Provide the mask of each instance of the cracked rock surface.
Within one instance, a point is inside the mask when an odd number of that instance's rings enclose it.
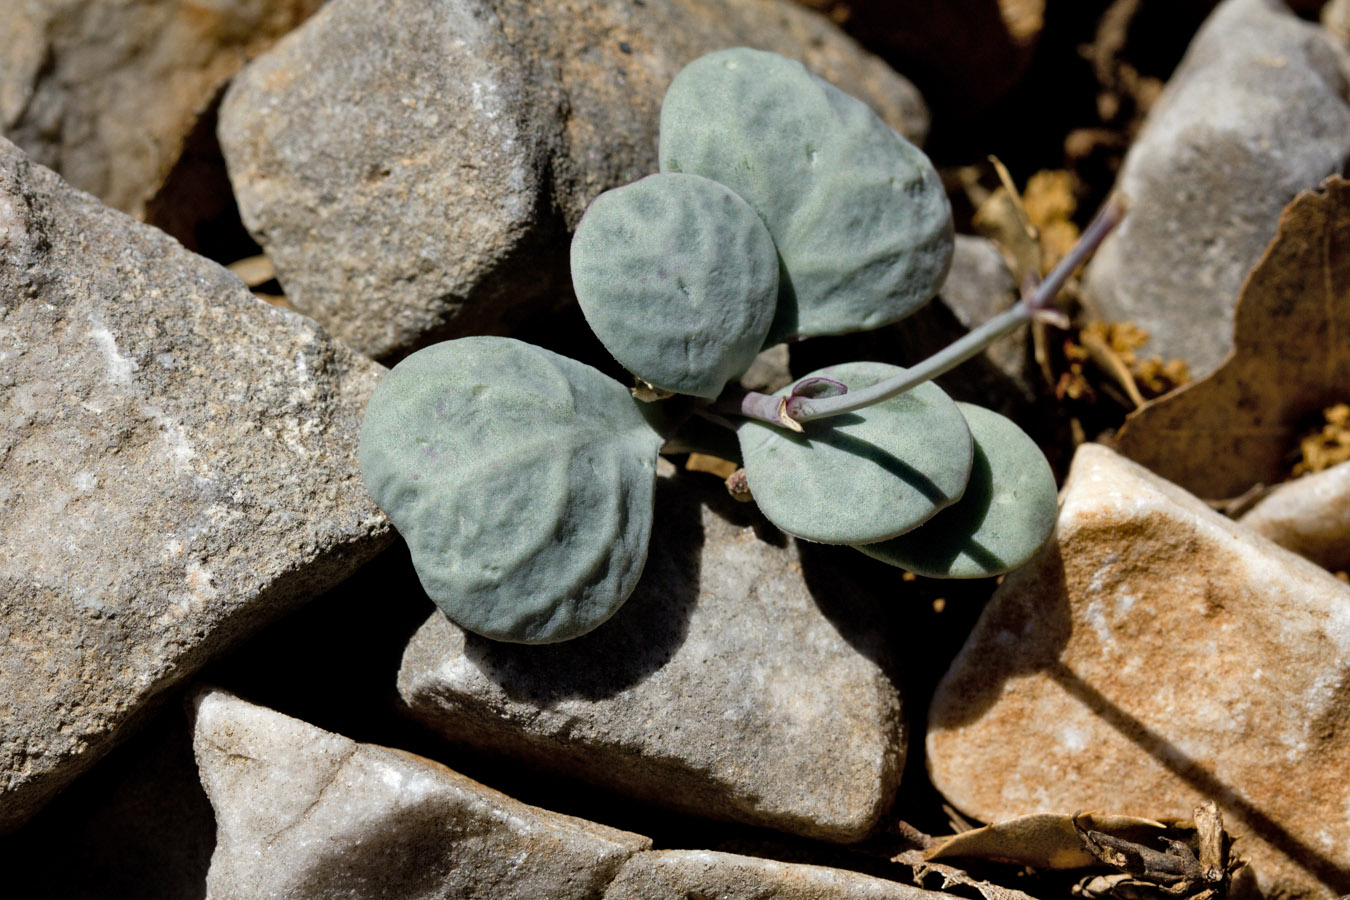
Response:
[[[859,840],[873,829],[893,798],[906,748],[898,692],[888,675],[883,637],[873,626],[884,614],[876,597],[851,590],[847,578],[831,574],[808,585],[798,548],[751,511],[727,498],[723,486],[687,477],[660,478],[651,550],[638,588],[614,617],[592,633],[560,645],[528,646],[496,643],[464,631],[436,612],[407,645],[398,688],[413,715],[450,739],[662,805],[835,841]]]
[[[99,757],[155,698],[235,640],[346,577],[392,538],[387,521],[365,494],[355,462],[360,415],[382,369],[334,341],[309,319],[262,304],[229,272],[69,186],[0,138],[0,548],[0,832],[15,826]]]
[[[194,747],[203,783],[217,816],[217,843],[207,878],[208,897],[249,898],[459,898],[597,900],[627,858],[651,846],[646,837],[525,805],[424,758],[396,750],[353,741],[217,690],[204,690],[193,699]]]
[[[927,113],[915,88],[823,19],[785,0],[667,0],[536,3],[520,0],[335,0],[236,77],[221,108],[219,134],[244,222],[272,260],[290,303],[374,358],[393,359],[441,338],[508,329],[569,292],[565,238],[595,195],[657,171],[657,110],[667,85],[682,65],[711,50],[743,43],[801,58],[808,67],[873,104],[888,122],[918,141],[927,127]]]
[[[1044,811],[1107,809],[1126,816],[1186,816],[1206,798],[1216,801],[1256,884],[1267,896],[1330,898],[1350,891],[1350,831],[1345,827],[1350,806],[1350,739],[1350,588],[1317,566],[1213,511],[1195,497],[1100,445],[1081,445],[1063,493],[1057,535],[1037,558],[1005,579],[934,695],[926,741],[933,784],[961,811],[988,823]]]

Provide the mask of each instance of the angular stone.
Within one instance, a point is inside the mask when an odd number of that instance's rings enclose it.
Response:
[[[1334,572],[1350,570],[1350,461],[1277,486],[1240,518],[1241,523],[1282,546]]]
[[[951,896],[851,871],[820,866],[788,863],[721,852],[681,850],[639,853],[628,861],[604,895],[604,900],[680,900],[691,897],[715,897],[721,900],[889,900],[940,900]]]
[[[651,549],[639,587],[614,617],[589,635],[557,645],[527,646],[496,643],[465,632],[435,613],[410,641],[399,676],[399,690],[413,715],[448,738],[640,799],[709,817],[729,819],[840,842],[863,838],[893,800],[904,753],[900,698],[886,671],[885,650],[875,625],[884,612],[875,598],[852,592],[846,583],[823,577],[807,589],[798,550],[749,509],[730,500],[716,480],[693,477],[660,478]]]
[[[0,138],[0,548],[0,831],[13,826],[99,757],[142,708],[239,636],[339,581],[390,540],[388,523],[366,495],[357,468],[358,429],[363,407],[382,369],[329,339],[311,320],[258,302],[228,271],[183,249],[179,243],[79,193]]]
[[[209,3],[184,3],[179,0],[124,0],[113,5],[101,0],[7,0],[0,22],[0,133],[25,149],[34,160],[55,169],[72,184],[139,218],[179,157],[196,120],[231,75],[318,8],[322,0],[213,0]]]
[[[784,0],[742,0],[711,6],[698,0],[596,0],[585,5],[481,0],[334,0],[293,35],[239,74],[222,105],[219,131],[244,222],[272,258],[289,301],[362,351],[379,358],[399,357],[436,339],[510,328],[552,296],[567,293],[566,236],[596,194],[655,172],[658,114],[665,87],[683,65],[706,51],[745,43],[797,56],[825,77],[872,102],[888,121],[917,139],[926,127],[926,113],[915,90],[878,60],[864,53],[823,19]]]
[[[1350,588],[1323,570],[1213,511],[1194,497],[1100,445],[1080,446],[1063,493],[1058,535],[1033,562],[1006,577],[937,690],[930,713],[927,749],[933,783],[960,811],[987,822],[1038,812],[1068,813],[1090,809],[1147,817],[1185,816],[1207,798],[1217,802],[1257,885],[1267,896],[1327,898],[1350,891],[1350,731]]]
[[[436,897],[597,899],[627,859],[652,845],[645,837],[522,804],[425,758],[393,749],[356,742],[214,689],[194,697],[194,745],[202,780],[217,816],[217,842],[207,877],[207,896],[238,898],[403,898]]]
[[[1151,334],[1148,353],[1186,360],[1195,378],[1215,370],[1231,348],[1233,313],[1241,284],[1275,234],[1280,211],[1301,190],[1314,188],[1328,175],[1341,172],[1350,158],[1350,109],[1345,90],[1350,54],[1321,28],[1295,17],[1280,0],[1225,0],[1201,28],[1127,156],[1116,187],[1132,200],[1132,211],[1118,230],[1104,243],[1087,272],[1086,288],[1095,309],[1109,320],[1131,320]]]

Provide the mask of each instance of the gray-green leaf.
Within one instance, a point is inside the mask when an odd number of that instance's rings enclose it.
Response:
[[[736,47],[702,56],[678,73],[666,93],[661,111],[659,156],[662,171],[700,174],[727,185],[754,207],[766,223],[783,261],[778,311],[770,331],[770,344],[796,335],[823,335],[875,328],[906,316],[931,299],[945,279],[953,249],[951,212],[937,172],[924,154],[885,124],[865,104],[810,73],[797,62],[772,53]]]
[[[965,421],[955,403],[937,386],[928,381],[910,391],[857,412],[806,422],[801,434],[754,421],[744,422],[738,431],[749,486],[760,509],[779,529],[799,537],[819,542],[856,544],[887,539],[913,529],[961,497],[972,465],[972,440]],[[824,377],[844,383],[852,392],[903,372],[898,366],[860,361],[822,369],[807,378]],[[778,391],[776,396],[789,396],[794,386]]]
[[[1033,441],[1015,423],[992,411],[964,403],[958,404],[969,425],[974,442],[974,462],[964,498],[916,530],[891,540],[857,547],[863,553],[921,575],[945,578],[976,578],[1001,574],[1022,565],[1043,546],[1053,529],[1058,513],[1056,484],[1047,460]]]
[[[646,422],[626,388],[589,366],[507,337],[468,337],[431,346],[404,359],[376,387],[361,428],[360,467],[368,490],[407,541],[416,570],[428,594],[451,619],[464,628],[492,638],[527,643],[555,642],[584,634],[609,618],[632,592],[645,562],[651,523],[659,436]]]
[[[667,391],[715,399],[727,382],[747,370],[762,346],[776,307],[779,262],[771,237],[755,211],[728,187],[696,175],[658,174],[599,195],[580,221],[571,248],[572,279],[580,305],[593,331],[618,362],[648,383]]]

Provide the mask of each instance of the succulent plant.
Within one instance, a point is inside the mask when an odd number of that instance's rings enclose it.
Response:
[[[950,264],[953,240],[950,209],[930,161],[861,103],[782,56],[738,47],[701,57],[675,76],[662,105],[659,154],[662,172],[597,196],[577,227],[571,254],[574,287],[585,317],[610,353],[640,381],[634,391],[587,365],[506,337],[469,337],[433,345],[402,360],[376,388],[362,427],[360,462],[367,488],[406,539],[427,594],[460,626],[491,638],[528,643],[564,641],[597,627],[618,609],[639,581],[651,529],[657,455],[713,423],[734,428],[749,490],[770,522],[800,539],[857,546],[864,553],[924,575],[963,578],[996,575],[1026,562],[1048,538],[1056,517],[1056,487],[1050,468],[1035,443],[1012,422],[990,411],[954,402],[930,380],[1033,318],[1056,316],[1050,301],[1124,211],[1109,205],[1067,259],[1016,306],[911,370],[874,362],[846,363],[817,372],[771,395],[726,388],[766,345],[788,338],[871,329],[904,318],[936,294]],[[667,416],[651,398],[673,394],[687,397]]]

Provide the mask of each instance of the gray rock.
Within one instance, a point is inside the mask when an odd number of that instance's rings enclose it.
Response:
[[[1350,461],[1277,486],[1240,518],[1241,524],[1332,571],[1350,571]]]
[[[392,358],[444,337],[509,329],[551,298],[567,292],[566,236],[596,194],[656,171],[657,120],[661,96],[676,71],[699,54],[729,45],[749,44],[799,57],[810,67],[873,104],[890,123],[918,139],[926,128],[926,114],[916,91],[878,60],[864,53],[823,19],[784,0],[742,0],[716,5],[697,0],[596,0],[583,6],[480,0],[336,0],[236,78],[222,106],[219,132],[244,222],[275,263],[289,301],[357,348],[377,358]]]
[[[194,699],[194,745],[202,780],[217,816],[217,843],[207,877],[207,896],[236,899],[279,897],[322,900],[330,898],[547,898],[559,900],[598,898],[628,857],[650,847],[648,838],[522,804],[432,761],[394,749],[358,743],[220,691],[204,691]]]
[[[1350,155],[1350,107],[1346,100],[1347,51],[1318,26],[1296,18],[1280,0],[1228,0],[1216,9],[1194,40],[1126,159],[1116,187],[1132,199],[1132,212],[1099,251],[1088,272],[1085,285],[1094,308],[1108,320],[1131,320],[1152,334],[1148,353],[1186,360],[1195,378],[1213,372],[1231,348],[1233,312],[1242,282],[1275,234],[1280,211],[1300,190],[1314,188],[1329,174],[1342,172]]]
[[[225,0],[188,4],[175,0],[121,0],[113,5],[101,0],[7,0],[0,22],[0,133],[24,148],[35,160],[56,170],[72,184],[139,218],[179,157],[195,122],[231,75],[319,7],[322,0]]]
[[[995,822],[1032,813],[1097,809],[1144,817],[1188,816],[1201,801],[1216,801],[1256,884],[1266,897],[1329,898],[1350,892],[1350,784],[1344,776],[1350,764],[1350,588],[1320,568],[1224,517],[1184,491],[1100,445],[1080,446],[1063,493],[1057,535],[1039,556],[1003,581],[935,693],[930,712],[926,759],[933,782],[956,808],[981,821]]]
[[[104,753],[147,704],[233,640],[345,577],[391,539],[387,522],[363,491],[356,459],[360,415],[382,369],[331,340],[310,319],[262,304],[228,271],[188,252],[162,233],[96,203],[0,139],[0,560],[0,831],[13,826]]]
[[[812,865],[796,864],[711,851],[666,851],[640,853],[629,860],[604,895],[604,900],[684,900],[691,897],[715,897],[721,900],[941,900],[950,896],[851,871]]]
[[[614,617],[589,635],[557,645],[527,646],[496,643],[465,632],[435,613],[410,641],[399,676],[399,690],[413,715],[451,739],[648,801],[705,816],[736,820],[839,842],[863,838],[893,800],[904,753],[900,698],[886,671],[883,644],[876,623],[885,616],[882,604],[830,575],[807,588],[798,549],[742,505],[730,500],[715,479],[660,478],[651,550],[639,587]]]

